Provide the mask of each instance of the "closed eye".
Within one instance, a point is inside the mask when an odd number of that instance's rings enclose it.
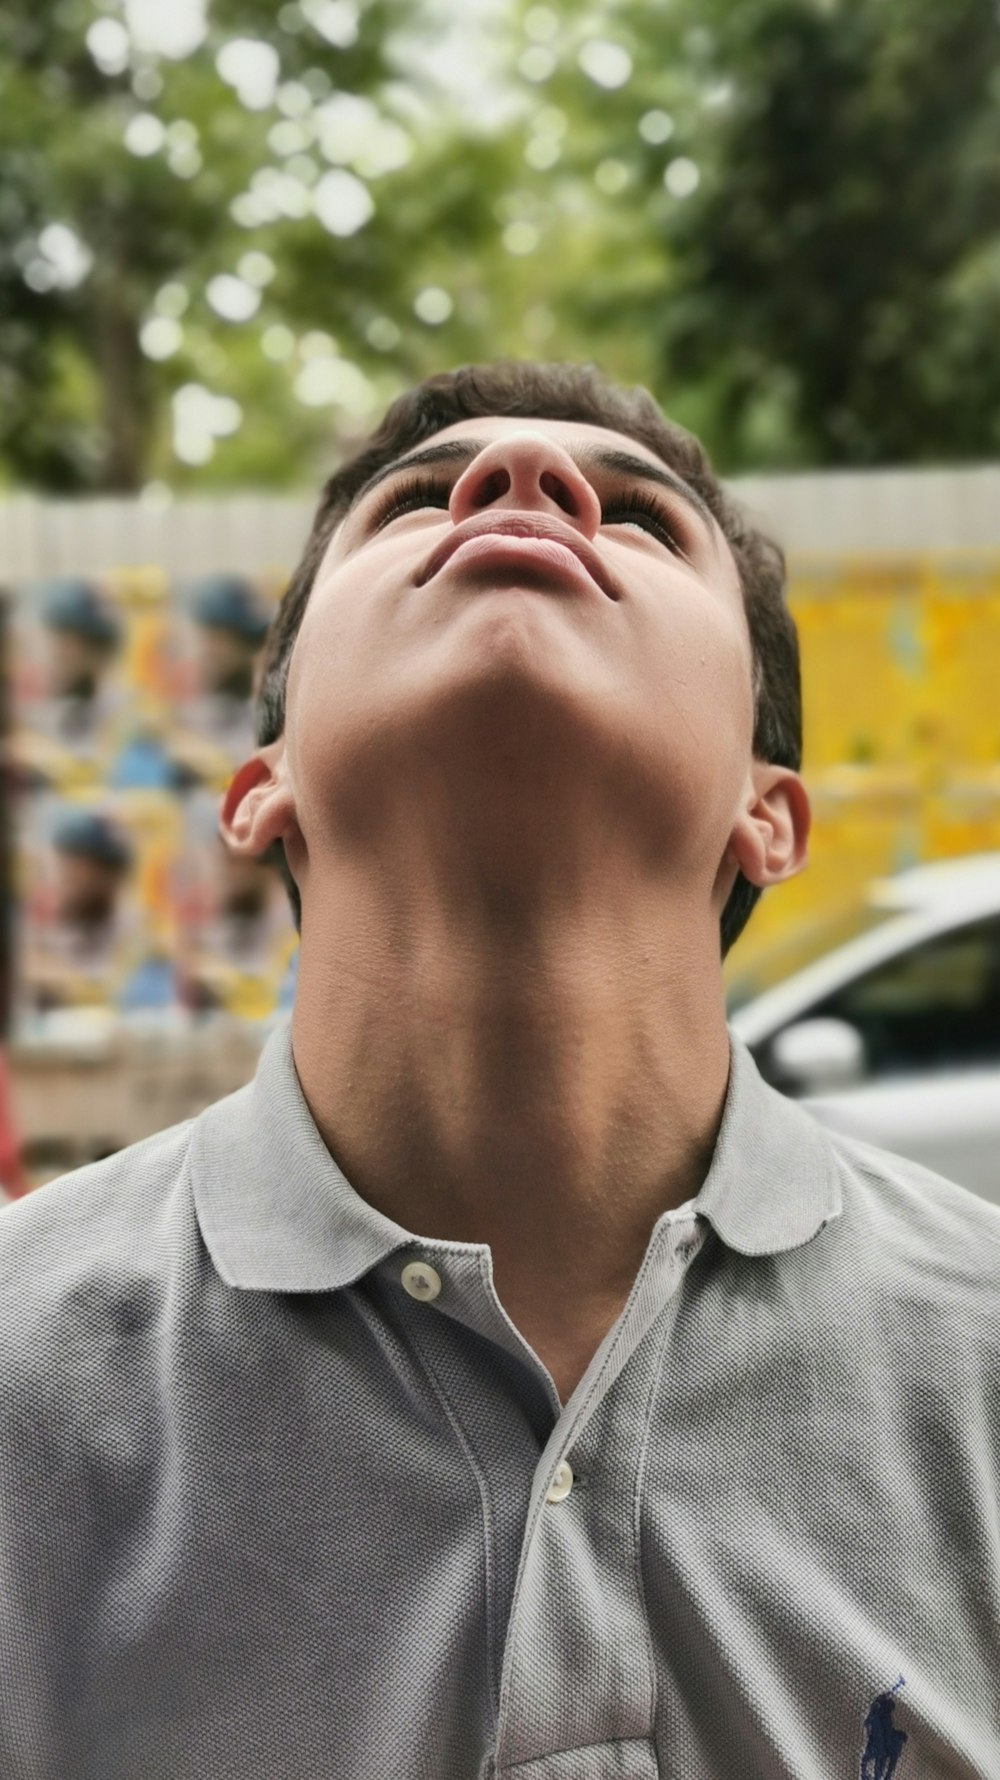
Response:
[[[675,553],[688,559],[680,541],[677,530],[661,503],[637,489],[632,489],[602,503],[602,525],[628,525],[642,530],[655,537]]]
[[[393,484],[376,504],[370,522],[372,531],[380,529],[402,514],[425,508],[448,508],[453,485],[442,478],[418,477],[399,483]]]

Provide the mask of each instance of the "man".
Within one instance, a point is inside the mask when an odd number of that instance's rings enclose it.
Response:
[[[23,789],[72,791],[95,781],[111,753],[116,722],[121,713],[122,695],[113,673],[123,642],[123,624],[112,603],[93,582],[79,577],[64,577],[46,585],[41,596],[41,620],[45,635],[44,670],[36,685],[29,671],[22,689],[22,707],[12,749],[17,778]]]
[[[121,643],[121,623],[111,606],[91,581],[72,577],[53,582],[45,592],[42,615],[49,637],[49,654],[52,697],[59,702],[64,724],[64,738],[69,742],[89,733],[100,713],[100,703],[107,671]]]
[[[51,839],[51,880],[40,888],[36,906],[29,909],[26,958],[21,972],[29,1011],[42,1013],[67,1006],[111,1004],[126,967],[133,920],[123,901],[134,862],[133,848],[120,826],[100,812],[70,808],[56,822]]]
[[[269,616],[252,585],[242,577],[234,575],[214,575],[197,582],[192,592],[191,611],[200,634],[200,674],[202,689],[206,695],[226,698],[243,704],[252,697],[255,664],[269,627]]]
[[[253,694],[255,673],[269,625],[269,613],[253,585],[242,576],[217,574],[197,580],[189,593],[189,606],[196,651],[187,665],[177,709],[178,722],[169,739],[169,750],[174,772],[183,775],[188,787],[200,783],[223,790],[236,766],[252,748],[254,740]]]
[[[587,369],[478,367],[436,378],[395,405],[367,449],[331,479],[268,648],[259,746],[226,793],[222,829],[245,858],[280,848],[301,917],[301,964],[291,1030],[274,1031],[252,1085],[193,1121],[38,1193],[0,1218],[3,1384],[0,1770],[12,1780],[261,1775],[271,1780],[775,1780],[993,1780],[1000,1771],[997,1306],[998,1211],[921,1168],[826,1132],[763,1082],[726,1026],[720,961],[759,893],[803,867],[809,814],[799,774],[798,662],[777,553],[732,510],[695,441],[664,421],[648,396],[611,389]]]

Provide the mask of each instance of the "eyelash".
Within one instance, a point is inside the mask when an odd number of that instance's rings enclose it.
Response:
[[[371,529],[377,530],[405,511],[417,506],[439,506],[446,509],[452,491],[448,483],[440,479],[414,478],[398,484],[379,500],[371,519]]]
[[[641,528],[654,534],[675,553],[686,557],[686,553],[679,542],[676,528],[656,499],[638,490],[631,490],[614,501],[602,505],[602,524],[615,523],[635,523],[635,517],[641,516],[651,521],[649,525]],[[611,521],[609,514],[624,514],[630,516],[620,521]]]
[[[666,516],[661,505],[652,497],[635,489],[602,505],[602,524],[619,523],[635,525],[640,518],[650,522],[640,528],[654,535],[670,549],[686,558],[686,553],[678,540],[676,530]],[[424,506],[447,508],[450,498],[452,485],[441,479],[415,477],[392,488],[377,504],[371,519],[371,529],[377,531],[405,512]],[[611,515],[626,515],[625,519],[615,519]]]

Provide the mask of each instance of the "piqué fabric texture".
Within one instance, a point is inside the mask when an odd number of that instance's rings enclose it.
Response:
[[[3,1780],[998,1780],[1000,1761],[1000,1211],[921,1167],[827,1131],[764,1083],[735,1035],[723,1121],[710,1170],[696,1198],[658,1219],[628,1301],[567,1404],[494,1293],[489,1248],[407,1232],[360,1199],[321,1140],[298,1085],[287,1027],[269,1037],[254,1082],[194,1120],[43,1188],[0,1214],[0,1775]]]

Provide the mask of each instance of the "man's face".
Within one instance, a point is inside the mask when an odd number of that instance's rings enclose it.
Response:
[[[718,524],[652,452],[623,434],[576,422],[499,417],[463,422],[443,430],[360,495],[330,541],[296,639],[288,680],[285,749],[298,822],[311,855],[365,826],[367,810],[392,787],[431,784],[436,770],[469,808],[507,772],[518,822],[535,812],[546,822],[632,811],[654,852],[713,881],[750,765],[753,724],[751,647],[736,564]],[[445,448],[450,458],[408,466],[407,459]]]
[[[95,927],[109,920],[115,911],[122,885],[122,875],[117,868],[98,860],[57,850],[55,857],[55,896],[57,921],[68,926]]]
[[[54,629],[49,632],[48,651],[51,690],[56,697],[94,697],[111,660],[111,651],[104,645],[78,632],[67,630]]]
[[[254,644],[234,630],[220,626],[203,625],[199,627],[199,669],[202,688],[206,693],[228,692],[233,696],[250,698],[252,692],[254,660],[258,650]]]

